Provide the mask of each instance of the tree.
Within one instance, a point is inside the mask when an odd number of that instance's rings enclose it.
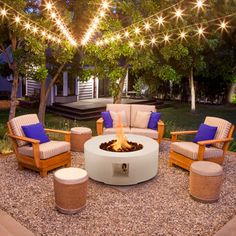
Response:
[[[9,120],[15,117],[16,108],[17,102],[17,93],[19,78],[19,74],[21,73],[21,69],[22,68],[18,67],[26,62],[24,60],[28,57],[25,57],[21,56],[25,53],[22,49],[22,40],[24,37],[21,30],[18,28],[16,26],[13,22],[9,22],[8,18],[6,17],[2,17],[0,27],[0,50],[4,55],[9,68],[12,72],[13,76],[13,80],[11,94],[11,98],[9,116]],[[6,3],[10,3],[11,5],[12,6],[22,11],[24,11],[25,8],[27,4],[27,1],[21,0],[14,0],[10,1],[5,1]],[[11,55],[7,52],[7,47],[10,47]]]
[[[84,69],[82,77],[86,78],[92,75],[96,76],[100,79],[109,78],[110,82],[110,89],[112,93],[114,103],[121,103],[121,98],[126,74],[129,67],[142,68],[142,69],[149,68],[154,65],[153,54],[152,50],[144,48],[140,50],[130,47],[128,40],[124,43],[118,39],[110,43],[102,46],[98,46],[92,43],[87,45],[84,52],[83,64],[93,66],[85,71]],[[158,7],[155,1],[150,0],[146,1],[142,0],[138,2],[130,0],[131,1],[118,1],[114,12],[110,14],[106,21],[103,22],[101,26],[101,32],[103,32],[104,38],[109,37],[113,31],[119,30],[128,25],[143,18],[144,17],[155,12]],[[137,35],[139,39],[141,38]]]

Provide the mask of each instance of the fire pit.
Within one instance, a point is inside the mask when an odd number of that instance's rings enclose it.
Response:
[[[107,147],[111,144],[114,144],[115,140],[117,141],[117,135],[103,135],[94,137],[86,142],[84,146],[85,168],[87,172],[89,177],[93,179],[107,184],[116,185],[131,185],[139,183],[150,179],[156,176],[158,168],[158,155],[159,147],[158,143],[154,140],[150,138],[144,136],[128,134],[126,137],[128,144],[133,143],[137,143],[136,146],[143,147],[139,150],[132,151],[115,151],[105,150],[101,149],[105,142]]]

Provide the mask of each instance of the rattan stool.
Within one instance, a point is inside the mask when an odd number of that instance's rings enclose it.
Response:
[[[191,165],[190,170],[190,183],[189,188],[190,194],[194,199],[199,200],[203,202],[214,202],[218,200],[219,199],[220,191],[222,183],[222,179],[223,171],[222,167],[218,164],[212,162],[204,161],[196,161]]]
[[[85,170],[78,168],[68,167],[70,168],[64,168],[59,170],[54,173],[54,186],[55,198],[56,208],[61,212],[67,214],[73,214],[79,212],[86,204],[87,190],[87,186],[88,178],[87,173]]]
[[[84,127],[75,127],[71,129],[71,149],[72,151],[83,152],[84,150],[84,143],[92,137],[92,130],[90,128]]]

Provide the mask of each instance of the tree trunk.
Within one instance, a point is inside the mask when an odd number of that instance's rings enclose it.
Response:
[[[41,82],[40,100],[39,108],[38,113],[39,120],[44,124],[45,120],[46,105],[47,103],[48,97],[53,86],[61,72],[64,67],[65,64],[62,64],[58,69],[52,80],[50,82],[47,88],[46,85],[46,80],[42,81]]]
[[[192,67],[191,69],[189,78],[189,82],[191,93],[191,112],[195,112],[196,110],[196,97],[194,84],[193,69]]]
[[[122,95],[125,79],[126,77],[122,78],[121,78],[119,82],[118,89],[118,93],[114,96],[113,101],[114,104],[121,104],[122,99]]]
[[[42,81],[41,82],[40,98],[40,101],[38,113],[38,117],[41,123],[44,124],[45,120],[46,103],[47,99],[46,98],[46,80]]]
[[[13,73],[13,80],[11,92],[10,110],[9,113],[9,120],[10,120],[15,117],[17,102],[17,96],[18,86],[19,78],[19,74],[17,70],[14,70]]]

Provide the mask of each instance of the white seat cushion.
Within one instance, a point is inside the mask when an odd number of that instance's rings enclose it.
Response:
[[[197,158],[199,146],[198,144],[191,142],[173,142],[171,145],[171,150],[172,150],[189,158],[193,160],[197,160]],[[216,157],[222,157],[223,155],[223,151],[224,150],[213,147],[206,148],[208,147],[205,148],[204,157],[202,158],[206,159]]]
[[[104,127],[103,132],[104,135],[109,134],[116,134],[116,128],[105,128]],[[126,134],[130,133],[130,128],[123,128],[123,132]]]
[[[130,133],[138,135],[140,135],[148,137],[155,139],[158,139],[158,132],[155,130],[149,129],[135,128],[131,128],[130,131]]]
[[[222,139],[227,138],[228,135],[231,127],[232,125],[231,123],[223,119],[216,117],[209,117],[209,116],[205,118],[204,124],[206,124],[212,126],[216,126],[217,128],[217,130],[214,139]],[[211,145],[220,148],[222,148],[224,144],[222,143],[218,143]]]
[[[58,155],[62,153],[70,151],[70,144],[69,142],[61,141],[49,141],[51,142],[44,143],[39,145],[40,159],[47,159],[54,156]],[[33,157],[33,148],[27,145],[25,146],[19,147],[18,150],[20,154]]]
[[[29,125],[39,123],[39,120],[36,114],[27,114],[29,115],[24,115],[16,117],[10,120],[10,124],[14,135],[18,136],[22,136],[25,137],[25,135],[22,129],[22,126],[27,125]],[[18,146],[22,146],[27,144],[27,142],[18,140],[17,141]]]
[[[136,116],[136,114],[138,111],[147,112],[156,112],[155,106],[153,105],[144,105],[132,104],[131,107],[131,127],[135,127],[134,124]]]

